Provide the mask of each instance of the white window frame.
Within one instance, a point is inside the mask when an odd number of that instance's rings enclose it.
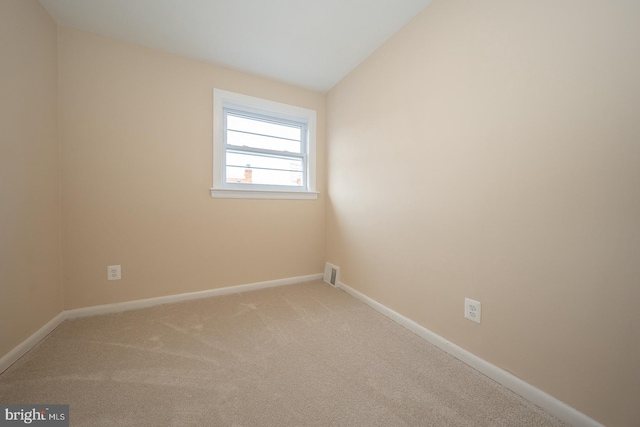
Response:
[[[259,98],[223,90],[215,88],[213,92],[213,186],[210,193],[213,198],[243,198],[266,199],[317,199],[318,195],[316,188],[316,112],[312,110]],[[227,183],[225,179],[226,163],[226,157],[224,112],[226,108],[254,114],[258,114],[282,120],[307,123],[306,146],[302,150],[306,159],[305,169],[306,173],[304,179],[306,186],[297,188],[292,186],[271,186],[251,184]]]

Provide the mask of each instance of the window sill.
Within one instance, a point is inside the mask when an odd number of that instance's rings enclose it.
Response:
[[[223,189],[215,189],[211,188],[211,198],[245,199],[274,199],[297,200],[317,200],[319,192],[279,191],[251,190]]]

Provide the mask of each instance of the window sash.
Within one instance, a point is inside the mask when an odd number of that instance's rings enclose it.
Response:
[[[238,189],[243,188],[249,189],[299,191],[304,192],[309,190],[308,171],[308,158],[307,154],[308,140],[308,126],[305,122],[285,119],[223,106],[223,150],[225,158],[222,170],[222,188]],[[230,165],[227,160],[228,153],[244,154],[254,156],[262,156],[269,158],[297,161],[302,165],[302,170],[290,172],[300,173],[302,177],[302,185],[267,184],[253,183],[239,183],[227,182],[227,167],[238,167],[238,165]],[[229,115],[272,124],[300,129],[299,152],[292,152],[284,150],[275,150],[246,146],[240,146],[227,143],[228,132],[243,131],[236,129],[227,129],[227,119]],[[279,171],[281,168],[248,167],[252,169]],[[255,133],[260,136],[279,139],[279,137],[265,133]]]
[[[319,194],[316,190],[317,166],[316,162],[317,112],[311,109],[215,88],[213,92],[213,159],[211,197],[215,199],[243,199],[318,200]],[[279,119],[283,119],[307,125],[302,135],[305,139],[302,148],[305,152],[306,158],[304,164],[306,169],[304,176],[306,188],[302,187],[262,186],[255,184],[241,184],[247,175],[230,169],[229,174],[237,184],[233,183],[226,183],[226,149],[223,142],[224,138],[223,123],[225,115],[222,109],[229,108]],[[230,140],[238,145],[246,143],[241,139]],[[262,148],[270,148],[262,142],[255,144]],[[290,151],[298,151],[298,146],[290,146]],[[232,124],[232,128],[237,127]]]

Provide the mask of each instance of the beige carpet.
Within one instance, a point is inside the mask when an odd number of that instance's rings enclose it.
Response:
[[[63,322],[48,338],[0,376],[0,403],[70,403],[71,426],[475,426],[563,426],[560,421],[452,357],[342,291],[319,281]]]

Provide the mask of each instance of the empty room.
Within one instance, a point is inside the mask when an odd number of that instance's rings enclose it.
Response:
[[[640,425],[640,140],[640,2],[628,0],[484,0],[0,0],[0,426],[522,426],[631,427]]]

